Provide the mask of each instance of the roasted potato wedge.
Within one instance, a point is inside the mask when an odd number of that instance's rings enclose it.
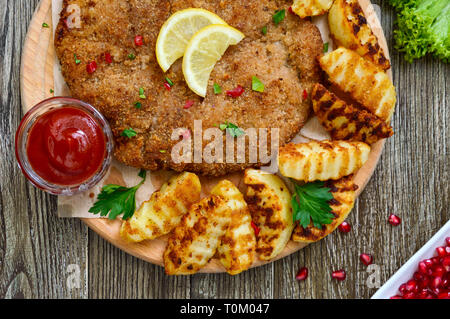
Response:
[[[378,39],[374,34],[371,28],[367,22],[366,18],[358,0],[335,0],[329,12],[328,17],[329,25],[331,34],[337,45],[339,45],[355,51],[361,56],[371,61],[385,71],[390,68],[390,63],[379,43]]]
[[[331,224],[325,225],[320,229],[313,227],[312,223],[305,229],[297,223],[292,236],[293,241],[305,243],[310,243],[318,241],[333,232],[346,218],[352,209],[354,205],[356,191],[358,187],[352,180],[353,176],[351,175],[336,181],[329,181],[325,182],[325,186],[331,189],[331,191],[334,197],[330,202],[332,212],[336,217]]]
[[[291,203],[291,194],[282,179],[276,175],[270,174],[261,170],[249,169],[245,170],[244,182],[247,186],[246,200],[254,223],[261,229],[257,237],[257,246],[256,250],[261,260],[270,260],[274,258],[284,249],[290,238],[294,227]]]
[[[352,98],[368,110],[385,121],[389,122],[394,111],[396,100],[396,94],[394,86],[386,73],[371,62],[363,58],[353,51],[341,47],[336,50],[322,56],[319,60],[321,67],[327,74],[331,82],[337,85],[340,90],[350,94]]]
[[[333,3],[333,0],[294,0],[292,7],[292,11],[298,15],[302,18],[321,15],[326,13],[330,8]]]
[[[348,175],[352,174],[356,171],[367,161],[370,151],[370,146],[362,142],[332,141],[312,141],[307,143],[295,144],[290,143],[279,149],[279,170],[283,176],[306,182],[319,181],[325,181],[332,179],[336,180]]]
[[[192,173],[186,172],[172,178],[162,186],[160,190],[153,193],[149,201],[144,202],[131,218],[123,222],[120,231],[120,235],[125,239],[131,242],[138,242],[149,239],[153,239],[169,233],[174,227],[178,225],[183,215],[187,213],[191,205],[200,200],[201,186],[198,176]]]
[[[314,111],[320,122],[330,134],[333,140],[338,140],[361,141],[368,144],[372,144],[383,138],[387,138],[393,135],[393,131],[391,126],[376,116],[365,110],[361,110],[348,104],[326,89],[325,87],[318,83],[314,86],[311,97]]]
[[[220,243],[221,238],[226,232],[231,220],[231,210],[224,199],[219,196],[212,195],[203,199],[192,206],[187,214],[183,216],[180,223],[169,236],[168,243],[164,255],[165,273],[171,275],[184,275],[196,273],[214,256]]]
[[[229,274],[234,275],[238,274],[243,271],[248,269],[252,264],[255,256],[256,242],[255,233],[251,225],[252,219],[246,202],[243,195],[233,183],[227,180],[222,180],[212,189],[211,194],[219,196],[225,200],[226,204],[231,210],[231,220],[228,228],[225,234],[222,238],[217,252],[221,263]]]

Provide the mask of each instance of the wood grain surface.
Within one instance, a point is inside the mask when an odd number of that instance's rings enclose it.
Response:
[[[8,0],[0,2],[0,58],[1,116],[0,129],[3,137],[0,141],[0,268],[0,297],[9,298],[114,298],[241,298],[368,298],[377,290],[365,283],[369,275],[357,257],[362,252],[372,253],[380,270],[381,283],[385,281],[449,219],[448,147],[449,137],[447,105],[449,101],[449,66],[428,57],[410,66],[391,48],[394,13],[385,1],[372,1],[382,6],[382,22],[391,51],[395,84],[398,89],[399,103],[392,123],[397,134],[387,142],[380,164],[349,218],[353,226],[352,232],[346,235],[336,232],[322,241],[274,263],[231,277],[225,274],[203,274],[187,277],[167,277],[163,269],[132,257],[109,244],[77,220],[56,218],[56,199],[29,186],[17,167],[14,157],[14,134],[22,116],[19,82],[22,47],[31,17],[38,4],[37,0]],[[299,283],[294,280],[295,273],[300,266],[308,266],[311,274],[306,281]],[[330,281],[330,271],[345,268],[348,275],[345,282]],[[403,219],[401,226],[394,228],[387,223],[387,217],[392,211]],[[74,276],[81,280],[73,281]]]

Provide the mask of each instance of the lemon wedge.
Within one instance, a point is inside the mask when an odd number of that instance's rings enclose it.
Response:
[[[198,31],[191,39],[188,44],[184,53],[183,62],[183,72],[186,82],[191,90],[200,96],[205,97],[209,78],[215,64],[222,56],[230,45],[237,45],[245,36],[242,32],[228,25],[221,25],[213,24],[205,27]]]
[[[190,40],[195,33],[204,27],[213,24],[227,25],[227,23],[214,13],[203,9],[195,8],[191,8],[176,12],[166,21],[160,30],[156,44],[156,56],[158,63],[165,73],[178,58],[182,57]]]

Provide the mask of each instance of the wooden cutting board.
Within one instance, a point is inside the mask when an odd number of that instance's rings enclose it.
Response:
[[[51,0],[41,0],[30,24],[23,50],[21,72],[21,94],[23,111],[25,112],[42,100],[54,96],[50,91],[54,87],[53,72],[55,53],[53,45]],[[154,264],[163,265],[163,253],[167,241],[165,236],[155,240],[135,244],[131,244],[122,240],[119,235],[119,229],[121,222],[117,220],[99,219],[82,219],[88,226],[109,242],[130,254]],[[359,186],[358,194],[363,190],[373,173],[383,150],[385,141],[382,140],[373,145],[369,159],[355,176],[355,181]],[[389,57],[388,47],[379,21],[369,0],[360,0],[361,5],[371,26],[387,56]],[[282,258],[297,251],[307,245],[296,243],[290,241],[284,250],[275,260]],[[225,271],[221,264],[215,258],[200,271],[211,273]],[[257,260],[252,266],[255,267],[268,263]],[[48,24],[49,28],[41,27],[44,22]],[[392,74],[389,69],[388,73],[392,80]]]

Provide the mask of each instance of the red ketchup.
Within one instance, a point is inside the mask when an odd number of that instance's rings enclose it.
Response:
[[[106,155],[106,140],[104,132],[98,122],[88,113],[80,109],[69,106],[48,111],[38,118],[32,126],[28,134],[26,150],[29,162],[34,171],[43,179],[51,183],[61,185],[74,185],[81,184],[95,174],[101,167]]]

